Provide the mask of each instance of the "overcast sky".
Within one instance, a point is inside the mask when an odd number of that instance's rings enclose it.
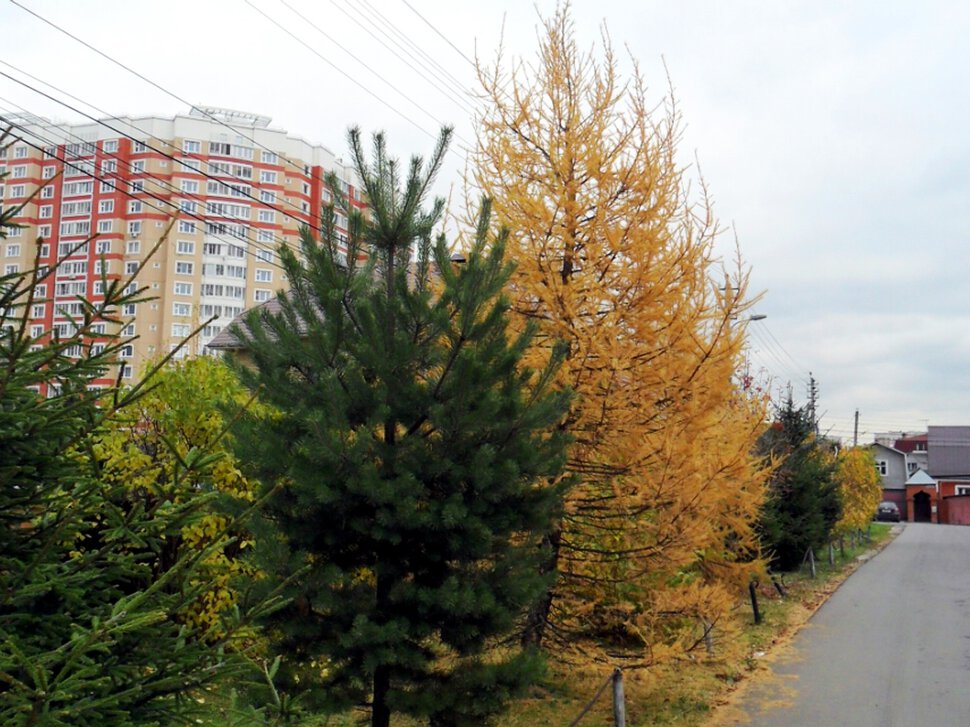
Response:
[[[815,1],[576,0],[572,11],[580,44],[592,48],[605,21],[615,47],[636,59],[657,101],[666,93],[665,61],[686,125],[682,148],[685,165],[699,159],[723,224],[734,227],[752,274],[753,288],[766,293],[755,311],[768,317],[749,326],[752,365],[804,400],[809,370],[819,382],[823,428],[838,436],[851,436],[854,410],[860,409],[860,441],[871,441],[873,431],[925,429],[926,424],[970,424],[970,217],[970,83],[970,2],[928,0]],[[275,126],[344,154],[347,126],[387,131],[392,148],[402,156],[429,151],[440,123],[454,124],[459,140],[471,140],[474,99],[462,91],[477,88],[470,57],[492,58],[504,25],[507,54],[533,58],[539,14],[551,15],[554,2],[395,0],[227,0],[140,2],[113,0],[17,0],[20,4],[145,76],[164,90],[151,86],[7,0],[0,4],[0,25],[4,30],[0,71],[39,87],[24,71],[61,90],[46,92],[97,117],[104,114],[63,95],[67,92],[111,115],[184,114],[188,102],[271,115]],[[0,75],[0,109],[29,111],[59,120],[82,121],[82,116]],[[447,80],[421,69],[406,37],[451,75]],[[457,147],[442,181],[441,190],[459,181],[463,155]]]

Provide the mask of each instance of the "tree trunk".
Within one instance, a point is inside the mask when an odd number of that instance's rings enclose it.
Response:
[[[389,667],[385,665],[381,665],[375,668],[373,679],[373,694],[372,717],[371,723],[372,727],[389,727],[391,714],[390,710],[387,704],[387,697],[390,685],[390,678]]]
[[[521,639],[521,645],[539,647],[544,636],[554,596],[551,583],[541,596],[539,600],[530,610],[527,616]],[[543,546],[549,547],[549,555],[545,562],[540,565],[540,572],[541,576],[547,576],[556,570],[561,543],[561,527],[557,526],[550,534],[543,539]]]
[[[390,710],[387,704],[387,698],[390,687],[390,667],[386,664],[380,664],[374,669],[373,682],[372,727],[389,727],[391,714]],[[379,572],[377,576],[376,591],[376,605],[377,617],[383,622],[386,616],[386,606],[390,589],[387,576]]]

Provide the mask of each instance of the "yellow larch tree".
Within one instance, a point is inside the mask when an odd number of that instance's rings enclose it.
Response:
[[[634,646],[651,661],[696,645],[698,623],[717,624],[736,601],[737,586],[759,562],[753,525],[764,493],[764,467],[750,455],[765,420],[764,401],[744,390],[738,379],[744,340],[748,277],[740,258],[725,266],[713,250],[719,230],[702,182],[694,196],[678,160],[679,114],[671,99],[652,108],[638,72],[623,82],[605,32],[601,60],[578,49],[566,8],[544,22],[537,63],[507,67],[500,51],[493,65],[478,64],[487,105],[477,124],[478,142],[468,186],[492,198],[498,220],[510,230],[509,254],[517,266],[510,293],[520,326],[532,321],[539,331],[531,363],[540,367],[557,342],[565,342],[568,352],[559,383],[576,391],[575,402],[560,426],[574,437],[567,468],[574,481],[560,528],[549,541],[549,567],[561,577],[525,627],[525,640],[573,643],[583,639],[616,648]]]
[[[837,456],[836,475],[842,509],[842,515],[835,528],[835,534],[843,535],[852,531],[864,529],[872,519],[882,498],[882,488],[881,479],[875,467],[875,460],[870,449],[862,447],[843,448]]]

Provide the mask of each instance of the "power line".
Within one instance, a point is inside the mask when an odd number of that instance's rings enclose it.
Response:
[[[401,0],[405,5],[426,24],[440,37],[444,40],[465,60],[473,67],[477,68],[477,64],[462,51],[444,34],[421,14],[418,10],[414,8],[408,0]]]
[[[278,22],[249,0],[244,0],[247,4],[271,23],[316,55],[335,70],[360,88],[373,98],[395,113],[423,133],[435,140],[434,135],[404,113],[361,83],[351,75],[321,54]]]
[[[0,70],[0,76],[4,76],[44,97],[69,109],[129,140],[143,145],[148,149],[184,167],[189,168],[182,159],[176,157],[130,135],[112,126],[103,120],[90,115],[63,101]],[[260,206],[277,212],[301,225],[305,225],[320,235],[321,231],[319,227],[310,222],[289,213],[284,210],[240,190],[242,198],[248,199],[256,203]],[[199,170],[192,169],[207,179],[225,184],[222,179],[202,170],[201,165]],[[133,124],[129,124],[132,128],[136,128]],[[296,210],[296,205],[290,205]],[[241,179],[234,176],[233,179]]]
[[[128,120],[113,115],[103,109],[9,63],[0,59],[0,63],[45,86],[104,115],[101,120],[79,110],[63,101],[45,93],[22,81],[8,76],[7,77],[34,92],[80,115],[133,141],[141,144],[173,161],[179,166],[212,179],[222,181],[222,177],[214,177],[186,164],[181,150],[166,139],[158,139],[159,142],[182,156],[177,157],[157,149],[150,144],[118,130],[106,123],[105,119],[118,122],[140,133],[144,131]],[[254,198],[260,205],[279,212],[283,215],[307,225],[319,233],[319,231],[314,225],[287,214],[283,209]],[[286,201],[284,196],[283,204],[302,214],[307,214],[294,204]],[[234,175],[228,175],[233,179],[250,186],[250,180]],[[60,125],[52,124],[56,129]]]
[[[257,142],[253,137],[247,136],[237,127],[231,126],[205,109],[192,103],[172,92],[87,42],[15,0],[9,0],[15,5],[46,24],[104,58],[115,65],[132,74],[172,98],[227,129],[249,140],[255,146],[274,154],[278,153]],[[278,155],[282,160],[296,169],[302,171],[301,167],[284,156]]]
[[[464,109],[468,112],[473,111],[465,102],[463,97],[470,95],[469,91],[459,79],[454,76],[444,67],[431,57],[412,40],[399,29],[382,13],[367,0],[358,0],[369,11],[365,15],[368,19],[377,18],[388,30],[416,53],[426,59],[434,68],[429,67],[421,58],[415,57],[412,53],[408,54],[437,77],[437,79],[447,84],[451,90],[456,91]],[[393,41],[393,37],[384,31],[381,32]],[[407,52],[406,48],[399,46]]]
[[[146,206],[168,216],[169,211],[147,201],[113,182],[94,173],[89,174],[85,173],[93,181],[108,183],[115,190],[134,200],[138,201]],[[206,224],[219,224],[211,219],[193,213],[184,211],[172,202],[144,189],[142,193],[160,203],[175,210],[179,216],[186,216]],[[21,142],[38,151],[47,154],[48,152],[44,147],[31,143],[28,139],[20,138]],[[66,157],[54,154],[48,156],[69,166],[74,166]],[[49,145],[53,140],[31,131],[32,136]],[[283,266],[272,261],[259,260],[280,270],[285,270]],[[239,246],[246,254],[255,255],[245,247]],[[260,243],[253,241],[257,247]],[[245,241],[251,242],[246,236]]]

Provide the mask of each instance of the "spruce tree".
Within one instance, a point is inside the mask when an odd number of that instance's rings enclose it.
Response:
[[[268,632],[284,659],[277,683],[303,692],[307,704],[332,711],[369,703],[374,726],[387,726],[392,712],[408,713],[441,725],[484,724],[507,699],[535,678],[541,665],[535,652],[501,643],[549,582],[539,574],[540,543],[559,513],[563,486],[554,482],[563,466],[564,440],[552,430],[566,408],[568,395],[550,389],[555,363],[540,372],[519,367],[530,334],[511,337],[506,330],[507,304],[501,293],[511,270],[503,258],[505,235],[489,239],[489,205],[484,205],[466,264],[451,263],[443,235],[431,240],[444,204],[438,199],[428,212],[421,208],[444,157],[450,132],[444,129],[428,165],[413,157],[404,179],[381,134],[374,137],[373,162],[366,161],[358,130],[349,133],[353,160],[369,205],[365,216],[342,202],[350,222],[346,253],[341,251],[332,207],[324,211],[320,241],[303,230],[301,256],[279,249],[292,289],[278,299],[279,309],[257,308],[235,331],[248,350],[253,367],[239,366],[241,378],[275,411],[267,417],[248,417],[239,436],[239,455],[267,487],[280,486],[255,537],[262,567],[269,576],[288,576],[309,565],[311,570],[287,591],[293,604],[271,617]]]
[[[51,302],[40,291],[53,288],[57,268],[0,275],[0,725],[153,725],[185,722],[197,709],[198,689],[243,671],[245,664],[233,645],[241,619],[220,620],[218,631],[191,627],[182,616],[204,588],[191,578],[207,551],[188,552],[163,566],[161,554],[169,542],[206,513],[211,497],[203,492],[214,460],[201,450],[181,454],[174,478],[194,479],[203,490],[176,503],[135,497],[125,484],[104,478],[96,452],[107,424],[119,416],[146,391],[144,380],[128,387],[93,387],[119,370],[118,350],[131,340],[119,337],[121,306],[141,300],[139,292],[126,292],[127,281],[102,281],[105,296],[98,303],[80,299],[82,314],[68,320],[67,331],[30,332],[29,313],[37,302]],[[0,211],[0,241],[17,211],[16,207]]]
[[[783,570],[798,568],[810,547],[819,549],[829,541],[833,529],[841,514],[838,482],[836,476],[836,459],[816,436],[814,419],[807,407],[796,407],[790,394],[787,400],[777,410],[775,423],[763,436],[759,444],[760,452],[775,459],[778,463],[769,483],[769,493],[759,522],[763,545],[774,564]]]

